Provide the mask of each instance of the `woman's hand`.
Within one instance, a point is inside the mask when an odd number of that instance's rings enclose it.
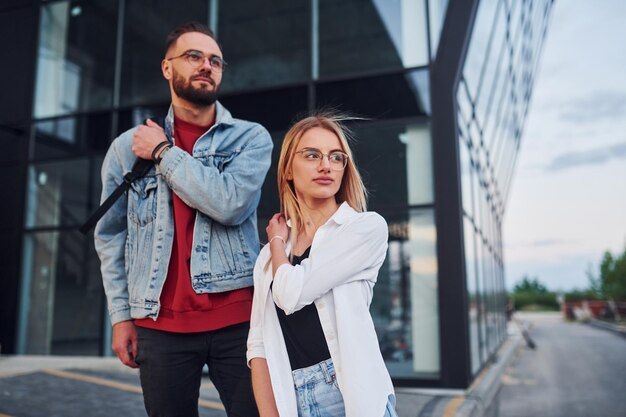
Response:
[[[282,239],[283,243],[287,242],[289,234],[289,230],[286,221],[285,217],[280,213],[276,213],[270,220],[266,229],[267,237],[269,241],[276,236],[278,236]],[[276,240],[281,240],[277,238]]]

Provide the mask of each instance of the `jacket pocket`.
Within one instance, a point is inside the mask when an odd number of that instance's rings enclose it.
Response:
[[[247,271],[251,271],[254,263],[250,252],[245,241],[241,226],[225,226],[216,222],[210,222],[207,229],[208,234],[203,241],[209,246],[197,248],[197,251],[203,252],[202,259],[202,267],[195,270],[202,276],[204,276],[210,280],[220,280]]]
[[[204,155],[200,158],[202,162],[206,166],[212,165],[217,168],[219,172],[223,172],[226,167],[240,151],[240,149],[236,149],[235,151],[228,152],[220,151],[214,152],[210,152]]]
[[[150,176],[138,179],[131,184],[128,196],[128,213],[131,220],[142,227],[152,222],[156,216],[157,206],[157,185],[158,181],[156,176]]]

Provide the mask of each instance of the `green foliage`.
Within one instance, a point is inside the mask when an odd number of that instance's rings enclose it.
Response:
[[[525,276],[515,285],[512,296],[515,310],[524,310],[531,309],[535,310],[539,309],[546,310],[559,310],[559,305],[557,299],[556,294],[548,291],[547,287],[540,282],[537,278],[532,278]]]
[[[619,256],[614,258],[610,252],[605,252],[600,267],[600,273],[601,291],[607,298],[611,298],[617,300],[626,300],[626,250]]]
[[[516,284],[514,288],[514,293],[525,293],[544,294],[548,293],[546,286],[539,282],[539,281],[536,277],[532,279],[527,276],[524,276],[521,281]]]
[[[515,310],[519,311],[524,310],[559,310],[559,305],[557,299],[556,294],[551,292],[543,293],[518,292],[512,295]]]

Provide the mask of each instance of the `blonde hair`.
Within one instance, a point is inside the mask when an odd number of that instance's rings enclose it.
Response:
[[[328,130],[336,135],[341,145],[342,151],[348,155],[348,161],[342,179],[342,183],[335,197],[338,204],[346,202],[354,209],[359,212],[367,211],[367,193],[353,158],[349,143],[352,139],[351,132],[344,126],[344,121],[357,119],[336,112],[328,111],[320,111],[296,122],[286,134],[282,144],[277,170],[278,191],[280,199],[280,210],[287,220],[291,220],[291,236],[292,248],[295,244],[299,231],[303,230],[305,221],[301,207],[295,192],[293,181],[287,179],[297,147],[303,135],[309,130],[316,127]]]

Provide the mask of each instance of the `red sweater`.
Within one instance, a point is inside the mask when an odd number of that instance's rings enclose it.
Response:
[[[176,194],[172,192],[175,229],[172,251],[166,279],[160,298],[161,308],[156,321],[148,318],[135,320],[135,324],[144,327],[173,332],[185,333],[209,331],[248,321],[251,315],[252,295],[252,287],[220,293],[196,294],[191,285],[190,262],[196,211],[185,204]],[[175,118],[174,131],[176,146],[191,154],[195,143],[211,126],[198,126]]]

